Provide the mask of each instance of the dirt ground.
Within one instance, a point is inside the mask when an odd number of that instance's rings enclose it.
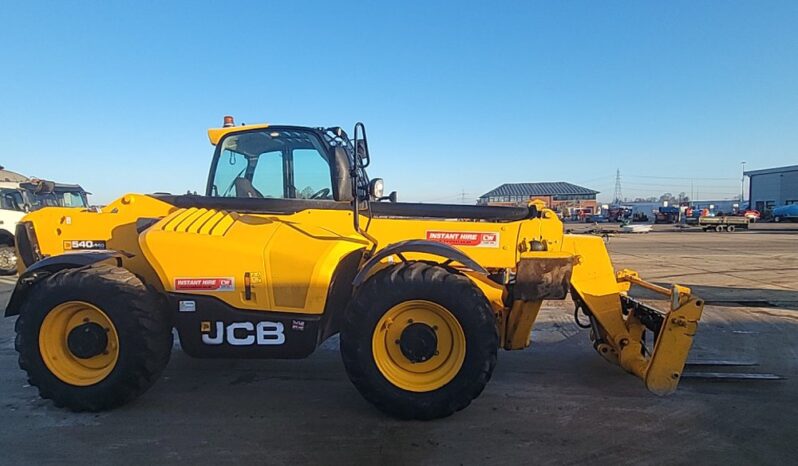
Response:
[[[446,419],[429,422],[401,422],[383,416],[362,399],[348,381],[333,340],[305,361],[195,361],[176,349],[162,379],[136,402],[117,410],[99,414],[75,414],[54,408],[50,402],[40,400],[17,366],[13,342],[13,319],[0,319],[0,463],[161,463],[484,464],[783,464],[795,462],[798,437],[798,232],[760,230],[736,233],[666,232],[610,237],[608,245],[617,268],[634,268],[651,281],[688,285],[708,302],[690,360],[726,359],[750,362],[758,365],[722,370],[778,374],[785,380],[724,382],[684,379],[675,395],[660,398],[647,392],[640,381],[603,361],[592,349],[587,333],[574,325],[569,303],[553,303],[544,309],[528,350],[501,354],[494,376],[484,393],[469,408]],[[0,299],[6,301],[13,279],[2,278]]]

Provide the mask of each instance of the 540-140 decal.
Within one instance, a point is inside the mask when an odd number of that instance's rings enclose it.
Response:
[[[63,250],[105,250],[107,245],[105,240],[65,240],[63,243]]]

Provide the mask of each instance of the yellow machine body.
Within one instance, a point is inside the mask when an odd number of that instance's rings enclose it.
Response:
[[[643,281],[632,271],[615,272],[601,237],[565,234],[557,214],[541,204],[529,205],[538,213],[534,217],[503,222],[402,217],[397,218],[361,215],[360,224],[367,224],[367,237],[353,229],[353,210],[309,208],[292,213],[247,213],[204,207],[181,208],[158,196],[127,194],[99,211],[58,208],[41,209],[26,216],[21,223],[35,232],[36,252],[40,258],[54,258],[93,250],[114,251],[117,264],[133,272],[148,286],[173,298],[180,310],[191,310],[197,300],[208,299],[207,303],[226,312],[251,312],[282,316],[285,323],[303,331],[307,322],[318,326],[319,336],[307,337],[307,344],[314,346],[330,333],[321,331],[328,313],[342,312],[345,302],[329,302],[338,292],[335,283],[345,280],[348,287],[355,272],[370,275],[396,261],[426,260],[442,263],[467,275],[484,294],[494,310],[501,348],[512,350],[528,347],[531,331],[544,300],[570,297],[583,309],[591,322],[594,347],[603,357],[642,379],[653,393],[668,394],[677,387],[704,304],[684,287],[662,288]],[[482,270],[434,253],[413,251],[385,255],[378,263],[364,269],[366,261],[384,249],[408,240],[447,244],[462,253]],[[632,283],[668,296],[670,308],[658,314],[627,296]],[[652,349],[644,351],[643,333],[654,319],[656,342]],[[222,128],[208,131],[212,144],[239,128]],[[206,333],[215,324],[212,318],[204,318],[188,323]],[[20,260],[20,272],[24,278],[30,264]],[[303,349],[291,354],[297,358],[310,352]]]
[[[41,255],[70,254],[80,242],[104,243],[107,249],[121,252],[121,264],[164,292],[211,296],[238,310],[323,315],[334,275],[344,256],[368,249],[369,242],[352,230],[352,211],[311,209],[288,215],[246,214],[199,208],[178,208],[148,195],[128,194],[97,212],[52,208],[30,213],[23,221],[34,223]],[[598,353],[639,377],[656,393],[670,393],[677,385],[701,313],[702,303],[682,287],[667,315],[662,335],[650,356],[643,355],[641,338],[644,327],[634,318],[623,314],[621,298],[629,288],[630,276],[636,284],[644,283],[629,270],[617,276],[602,240],[594,236],[562,234],[564,228],[554,212],[543,208],[539,218],[503,223],[409,219],[373,218],[368,232],[384,246],[411,239],[428,239],[442,232],[492,234],[496,238],[490,245],[457,246],[486,270],[515,272],[519,262],[571,261],[572,269],[569,285],[599,324]],[[496,313],[503,349],[521,349],[529,346],[531,331],[543,299],[507,302],[508,288],[473,271],[464,270],[490,301]],[[143,217],[159,219],[139,235],[135,222]],[[441,260],[428,254],[412,253],[405,260]],[[546,251],[530,251],[527,245],[534,240],[546,244]],[[229,286],[203,285],[201,280],[229,280]],[[383,265],[399,260],[390,256]]]

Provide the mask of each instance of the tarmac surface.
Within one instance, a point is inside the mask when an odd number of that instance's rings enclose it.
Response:
[[[0,464],[54,463],[138,463],[451,464],[783,464],[794,463],[798,447],[798,232],[762,230],[735,233],[663,232],[608,237],[608,245],[616,268],[634,268],[650,281],[688,285],[708,302],[690,360],[733,360],[757,365],[702,370],[778,374],[784,380],[723,382],[686,378],[672,397],[658,397],[647,392],[640,381],[602,360],[592,349],[587,332],[574,325],[569,301],[547,303],[533,334],[533,345],[525,351],[502,352],[491,382],[471,407],[446,419],[428,422],[400,422],[384,416],[364,401],[348,381],[333,339],[304,361],[231,361],[191,359],[176,348],[162,379],[136,402],[117,410],[96,414],[76,414],[55,408],[50,402],[40,399],[17,366],[12,319],[0,319]],[[0,299],[4,305],[14,279],[0,278]]]

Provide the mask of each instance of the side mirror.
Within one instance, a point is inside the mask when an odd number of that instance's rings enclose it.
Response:
[[[365,126],[362,122],[355,123],[353,134],[356,164],[362,168],[366,168],[370,162],[370,158],[366,133]]]
[[[364,140],[358,140],[356,148],[357,152],[357,157],[360,167],[365,168],[369,165],[370,161],[367,142]]]
[[[378,197],[378,201],[382,201],[386,200],[391,202],[392,203],[396,203],[397,201],[397,193],[396,191],[392,191],[388,196],[383,196],[379,198]]]
[[[353,197],[352,178],[349,169],[350,164],[348,152],[341,145],[334,148],[333,159],[330,164],[332,179],[334,186],[333,198],[337,201],[351,201]]]

